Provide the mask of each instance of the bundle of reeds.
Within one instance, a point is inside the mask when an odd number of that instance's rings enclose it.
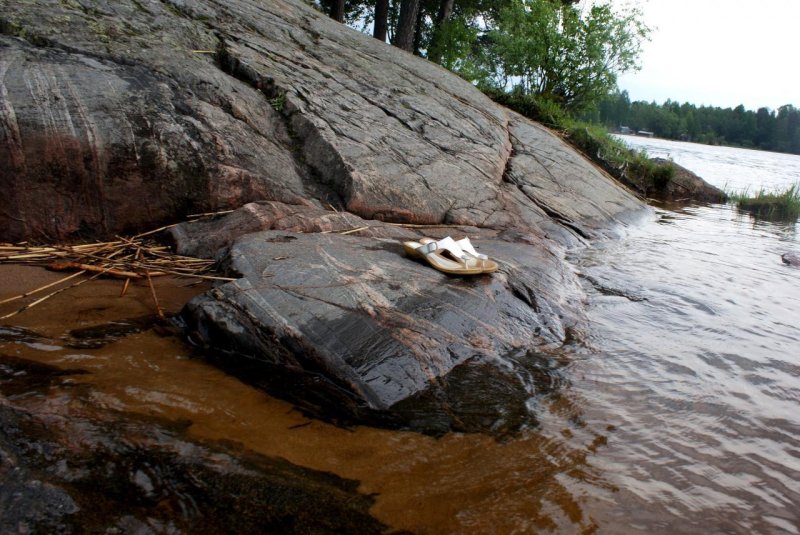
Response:
[[[785,190],[769,191],[762,188],[753,196],[747,191],[731,194],[730,197],[739,209],[749,212],[755,217],[773,221],[795,222],[800,216],[800,183],[789,185]]]
[[[117,236],[113,241],[72,245],[62,244],[34,245],[27,243],[10,244],[0,243],[0,263],[39,265],[54,271],[69,271],[74,273],[52,283],[0,301],[3,304],[27,297],[59,286],[63,286],[17,310],[0,318],[5,319],[30,308],[66,290],[102,276],[124,279],[121,295],[125,295],[131,280],[143,279],[148,281],[151,290],[157,313],[163,317],[152,281],[153,277],[168,275],[215,281],[229,281],[233,279],[220,276],[215,269],[216,261],[179,255],[170,251],[169,247],[156,241],[153,237],[169,227],[164,227],[130,237]],[[82,275],[91,275],[67,286],[63,284]]]
[[[171,252],[168,247],[140,237],[125,238],[119,237],[114,241],[74,245],[56,245],[0,244],[0,263],[10,263],[42,265],[51,270],[58,271],[87,271],[118,278],[135,279],[171,274],[177,276],[216,280],[230,280],[214,274],[215,261],[178,255]]]

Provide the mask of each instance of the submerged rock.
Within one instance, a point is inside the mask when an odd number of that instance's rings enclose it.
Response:
[[[118,340],[123,337],[138,333],[153,327],[161,320],[156,314],[141,317],[114,321],[102,324],[79,328],[71,330],[65,338],[65,346],[78,349],[94,349],[103,347]]]
[[[382,533],[387,528],[369,515],[368,510],[375,500],[357,492],[358,482],[296,466],[284,460],[249,453],[232,445],[191,440],[185,434],[186,422],[175,422],[99,409],[87,387],[70,383],[70,375],[80,370],[64,370],[0,354],[0,513],[0,533],[95,533],[106,532],[141,533]]]
[[[795,252],[790,252],[782,255],[782,261],[786,264],[793,266],[800,267],[800,254],[794,253]]]

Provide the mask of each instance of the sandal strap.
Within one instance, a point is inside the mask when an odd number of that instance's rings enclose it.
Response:
[[[432,241],[417,248],[416,251],[417,251],[424,255],[429,254],[437,250],[444,249],[448,250],[452,255],[461,260],[465,265],[469,258],[457,243],[449,236],[438,241]]]
[[[469,236],[455,242],[461,249],[467,253],[472,255],[482,260],[488,260],[488,256],[484,254],[477,252],[469,239]]]

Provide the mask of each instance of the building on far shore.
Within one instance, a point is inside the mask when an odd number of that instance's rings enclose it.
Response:
[[[627,135],[633,135],[650,138],[654,137],[654,133],[649,131],[644,130],[634,131],[628,126],[622,125],[618,127],[617,132],[618,134]]]

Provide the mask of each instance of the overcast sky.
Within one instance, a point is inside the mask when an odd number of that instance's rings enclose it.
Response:
[[[634,3],[643,11],[646,23],[652,28],[651,41],[645,44],[641,59],[642,71],[621,76],[618,82],[620,89],[627,90],[631,99],[662,102],[669,98],[676,101],[725,107],[733,107],[742,104],[751,111],[763,106],[775,109],[784,104],[800,105],[800,0],[642,0]],[[624,4],[631,0],[616,0],[615,3]]]

